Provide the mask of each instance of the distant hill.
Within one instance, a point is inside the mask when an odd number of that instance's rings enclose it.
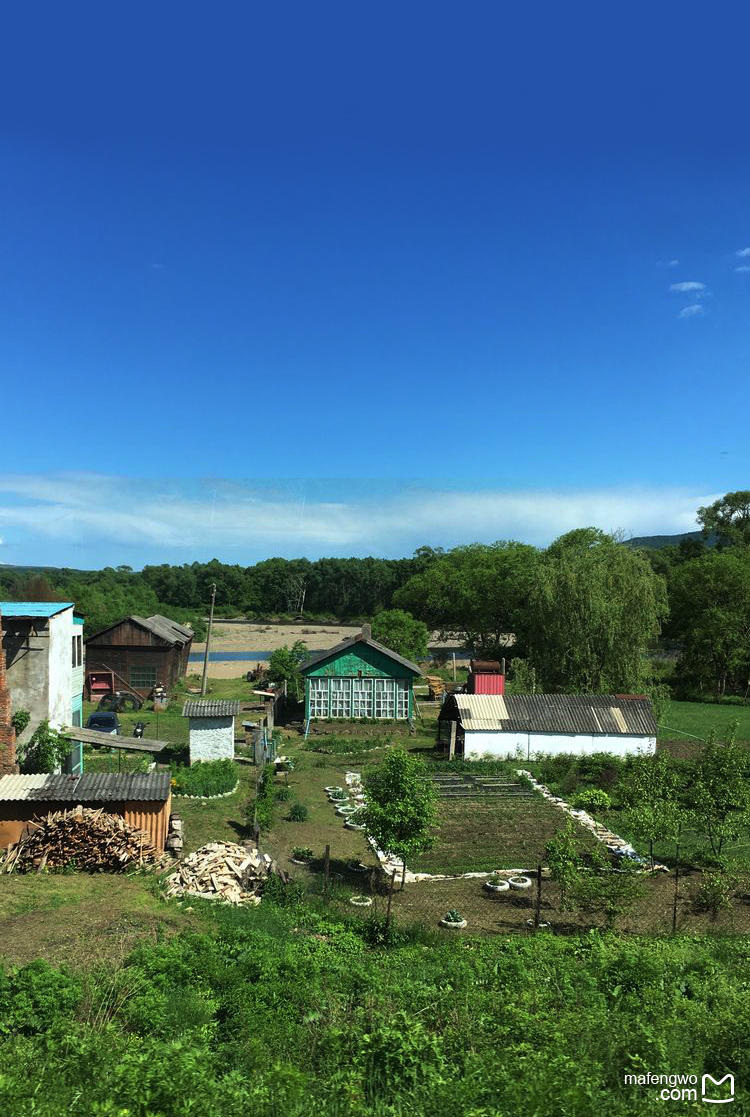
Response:
[[[657,535],[632,538],[624,541],[627,546],[635,548],[642,548],[661,549],[668,546],[677,546],[683,541],[692,540],[703,541],[702,531],[695,531],[672,535]],[[710,546],[712,542],[710,537],[707,541]]]

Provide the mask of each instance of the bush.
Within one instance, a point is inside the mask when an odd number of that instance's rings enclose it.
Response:
[[[238,782],[237,769],[231,759],[225,758],[220,760],[199,762],[189,767],[183,767],[176,765],[172,767],[172,785],[174,794],[207,797],[217,796],[232,791]]]
[[[304,887],[300,882],[291,880],[286,882],[279,876],[272,874],[266,880],[263,886],[263,901],[269,901],[280,907],[286,908],[295,906],[301,903],[304,897]]]
[[[732,910],[732,896],[737,884],[737,880],[725,871],[720,869],[713,872],[704,873],[699,887],[694,898],[694,906],[697,912],[710,912],[713,919],[717,918],[721,910]]]
[[[311,860],[314,854],[311,847],[294,846],[292,850],[292,857],[297,860]]]
[[[275,786],[273,790],[274,799],[278,802],[285,802],[290,800],[292,796],[292,789],[286,785]]]
[[[600,789],[592,788],[579,793],[572,799],[572,807],[590,812],[608,811],[611,807],[611,800],[607,792]]]
[[[298,803],[294,803],[291,807],[287,816],[288,821],[303,822],[308,819],[308,809],[304,804]]]

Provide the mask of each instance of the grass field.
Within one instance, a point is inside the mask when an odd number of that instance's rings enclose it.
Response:
[[[750,706],[742,706],[730,704],[704,703],[672,701],[668,708],[659,729],[659,738],[670,739],[686,734],[705,739],[713,728],[720,736],[726,736],[733,722],[739,721],[738,740],[750,741]]]

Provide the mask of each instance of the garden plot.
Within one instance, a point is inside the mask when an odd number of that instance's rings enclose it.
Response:
[[[499,868],[530,869],[545,861],[545,845],[565,821],[559,810],[540,796],[522,786],[521,793],[507,794],[466,793],[442,796],[438,806],[439,825],[434,848],[409,862],[410,871],[436,874],[457,874],[467,872],[488,872]],[[581,827],[580,835],[584,843],[594,843],[594,837]]]
[[[504,775],[483,776],[466,773],[431,773],[429,778],[437,788],[441,799],[454,798],[475,798],[489,796],[500,797],[531,798],[535,794],[528,786]]]

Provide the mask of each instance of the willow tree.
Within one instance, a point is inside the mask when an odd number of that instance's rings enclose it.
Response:
[[[667,613],[666,584],[641,554],[621,544],[617,539],[593,527],[568,532],[548,547],[537,564],[524,617],[529,658],[537,673],[543,689],[551,691],[601,693],[637,692],[648,686],[649,674],[646,653],[651,642],[658,636]]]

